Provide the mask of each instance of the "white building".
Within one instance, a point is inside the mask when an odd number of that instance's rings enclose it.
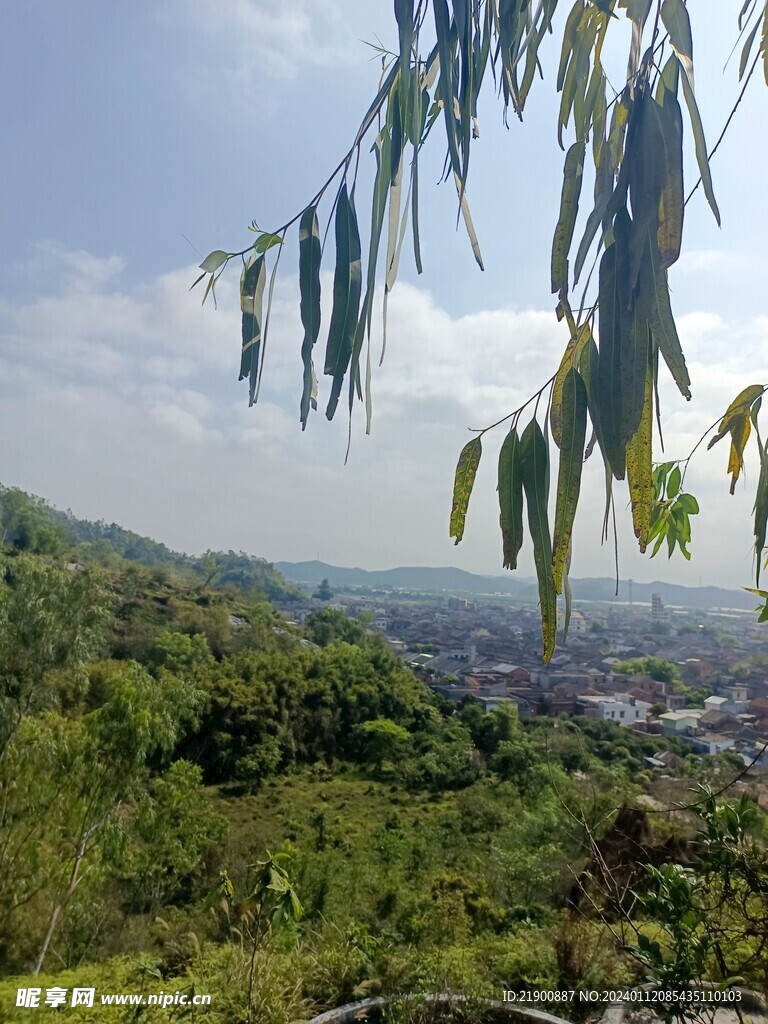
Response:
[[[577,698],[577,702],[583,713],[603,721],[613,721],[622,726],[632,726],[640,722],[646,722],[651,704],[620,694],[614,694],[613,696],[593,695],[581,695]]]

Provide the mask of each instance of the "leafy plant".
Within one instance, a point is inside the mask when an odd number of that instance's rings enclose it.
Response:
[[[686,546],[691,539],[690,516],[699,514],[699,504],[694,496],[681,490],[682,476],[679,464],[667,462],[654,468],[652,476],[654,503],[651,513],[648,541],[656,540],[650,557],[657,554],[664,540],[667,541],[669,558],[673,554],[676,544],[687,561],[691,556]]]
[[[232,929],[248,940],[251,950],[247,992],[247,1017],[249,1024],[254,1018],[254,989],[256,978],[256,959],[260,947],[272,930],[289,921],[299,921],[304,911],[285,866],[291,857],[282,851],[272,856],[268,850],[266,859],[255,864],[256,876],[251,893],[243,899],[238,899],[234,886],[225,870],[220,873],[219,881],[208,897],[207,906],[222,905],[230,920],[234,916],[239,926]]]

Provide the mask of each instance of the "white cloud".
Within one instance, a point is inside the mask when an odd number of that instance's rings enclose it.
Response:
[[[188,73],[194,77],[190,85],[201,95],[208,91],[212,99],[220,98],[222,83],[241,91],[264,81],[265,76],[280,79],[295,78],[309,69],[337,67],[349,63],[352,47],[360,44],[335,0],[291,0],[218,0],[214,5],[198,0],[174,0],[161,15],[196,30],[205,45]],[[216,59],[221,54],[226,54],[226,59]]]
[[[484,427],[512,411],[550,376],[566,340],[565,328],[548,312],[515,309],[487,310],[454,319],[423,290],[399,283],[390,300],[388,349],[383,366],[374,370],[374,421],[372,437],[364,437],[362,408],[356,407],[349,466],[342,465],[347,444],[346,391],[333,424],[324,419],[329,379],[321,375],[320,409],[303,435],[298,424],[301,334],[292,280],[277,287],[262,395],[257,409],[246,409],[247,390],[236,383],[239,328],[231,282],[222,291],[219,311],[200,308],[198,295],[187,292],[194,270],[183,267],[130,288],[121,285],[119,261],[58,252],[67,275],[50,277],[50,291],[22,304],[0,307],[3,383],[0,387],[0,433],[15,440],[5,451],[4,478],[91,517],[114,519],[183,549],[242,548],[273,558],[310,558],[375,567],[399,564],[453,564],[488,573],[500,568],[495,463],[505,426],[487,435],[464,542],[456,549],[446,535],[453,470],[469,427]],[[684,457],[742,387],[757,380],[768,335],[768,317],[734,323],[711,314],[691,313],[678,321],[693,380],[694,400],[686,404],[662,368],[661,391],[667,458]],[[616,485],[623,575],[637,579],[670,578],[741,585],[749,582],[753,467],[748,468],[748,485],[729,497],[724,444],[707,454],[702,446],[689,468],[689,488],[702,502],[702,514],[694,525],[693,564],[642,561],[634,550],[624,484]],[[603,470],[596,455],[586,466],[573,575],[605,575],[611,572],[612,551],[599,545]],[[373,339],[374,364],[379,360],[380,326]],[[527,544],[521,574],[532,570]]]

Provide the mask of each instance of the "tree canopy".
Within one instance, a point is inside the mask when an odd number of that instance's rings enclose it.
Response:
[[[550,281],[555,314],[569,335],[559,366],[523,405],[477,433],[461,451],[456,469],[449,535],[460,543],[486,433],[497,426],[508,428],[499,453],[498,488],[504,568],[515,569],[522,544],[532,544],[538,582],[545,661],[555,650],[558,596],[564,595],[566,632],[570,614],[569,568],[573,525],[580,492],[583,462],[597,451],[605,466],[604,539],[610,534],[619,482],[627,480],[634,532],[641,552],[678,551],[686,558],[698,501],[684,489],[686,468],[694,452],[711,432],[709,447],[728,437],[731,492],[743,470],[748,437],[754,434],[760,465],[754,511],[755,588],[759,586],[768,519],[768,451],[757,424],[765,383],[749,383],[712,425],[685,461],[654,463],[654,453],[663,439],[657,384],[662,362],[685,399],[692,398],[691,381],[672,310],[668,275],[681,253],[685,207],[700,187],[717,223],[721,221],[709,164],[732,118],[713,147],[708,146],[696,97],[693,26],[685,0],[575,0],[571,6],[550,0],[394,0],[398,50],[381,49],[382,79],[344,157],[311,199],[286,223],[266,232],[253,222],[254,241],[240,252],[215,250],[203,261],[198,282],[207,279],[204,301],[231,260],[241,258],[242,351],[239,378],[248,380],[250,405],[259,398],[276,273],[289,231],[298,227],[302,380],[299,417],[303,430],[320,398],[314,355],[321,331],[321,266],[332,221],[335,246],[332,308],[322,366],[331,383],[325,413],[331,420],[345,396],[350,425],[357,400],[364,405],[367,432],[371,426],[372,390],[371,331],[373,302],[383,253],[384,345],[387,340],[387,298],[395,283],[409,221],[417,272],[422,270],[419,225],[419,157],[432,135],[444,131],[444,178],[456,184],[458,218],[464,222],[475,259],[482,270],[483,259],[472,222],[467,192],[472,144],[479,134],[477,108],[482,89],[495,91],[506,121],[511,113],[522,120],[536,78],[552,78],[560,98],[556,130],[565,153],[558,219],[552,243]],[[759,66],[768,84],[768,4],[746,0],[738,15],[738,103]],[[365,146],[373,153],[376,169],[370,200],[367,260],[357,214],[357,175]],[[617,26],[626,18],[632,23],[626,70],[614,86],[605,67]],[[541,43],[556,28],[563,35],[557,72],[544,74]],[[683,150],[688,145],[695,151],[699,178],[687,192],[683,180]],[[588,181],[593,185],[592,207],[578,239],[576,235],[579,206]],[[557,478],[551,503],[549,481],[557,463]],[[768,592],[754,591],[767,602],[761,618],[768,618]]]

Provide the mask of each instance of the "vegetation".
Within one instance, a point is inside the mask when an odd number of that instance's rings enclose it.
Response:
[[[119,567],[125,561],[156,569],[160,579],[164,570],[172,570],[186,578],[198,580],[202,586],[222,589],[231,586],[243,591],[252,591],[271,601],[292,601],[302,596],[298,588],[290,584],[265,560],[244,553],[207,551],[201,558],[173,552],[163,544],[134,533],[114,523],[91,522],[54,508],[43,499],[29,495],[17,488],[8,488],[0,484],[0,535],[4,545],[41,555],[67,555],[83,563]]]
[[[638,898],[630,913],[615,918],[612,891],[590,867],[595,848],[608,840],[619,807],[636,805],[653,783],[646,758],[663,750],[677,754],[680,775],[711,785],[734,777],[733,764],[688,755],[679,741],[649,736],[589,718],[520,720],[506,707],[485,714],[477,701],[446,703],[405,669],[377,633],[333,608],[315,610],[301,627],[289,623],[248,586],[211,589],[185,565],[163,571],[106,554],[103,564],[31,553],[24,535],[0,559],[0,992],[5,1020],[24,1019],[27,1009],[15,1007],[17,989],[95,986],[98,993],[211,993],[208,1018],[225,1024],[288,1024],[354,998],[380,993],[394,996],[392,1024],[412,1019],[401,999],[429,989],[495,998],[500,988],[598,987],[657,979],[722,980],[725,967],[762,989],[766,965],[763,931],[766,819],[750,798],[730,808],[715,798],[671,827],[665,814],[637,851],[621,845],[612,880],[631,868]],[[594,878],[589,913],[573,904],[584,878]],[[64,1007],[63,1018],[98,1020],[100,1011]],[[173,1003],[152,1019],[178,1021],[187,1010]],[[136,1020],[137,1008],[114,1009],[115,1020]],[[680,859],[698,832],[701,855]]]

